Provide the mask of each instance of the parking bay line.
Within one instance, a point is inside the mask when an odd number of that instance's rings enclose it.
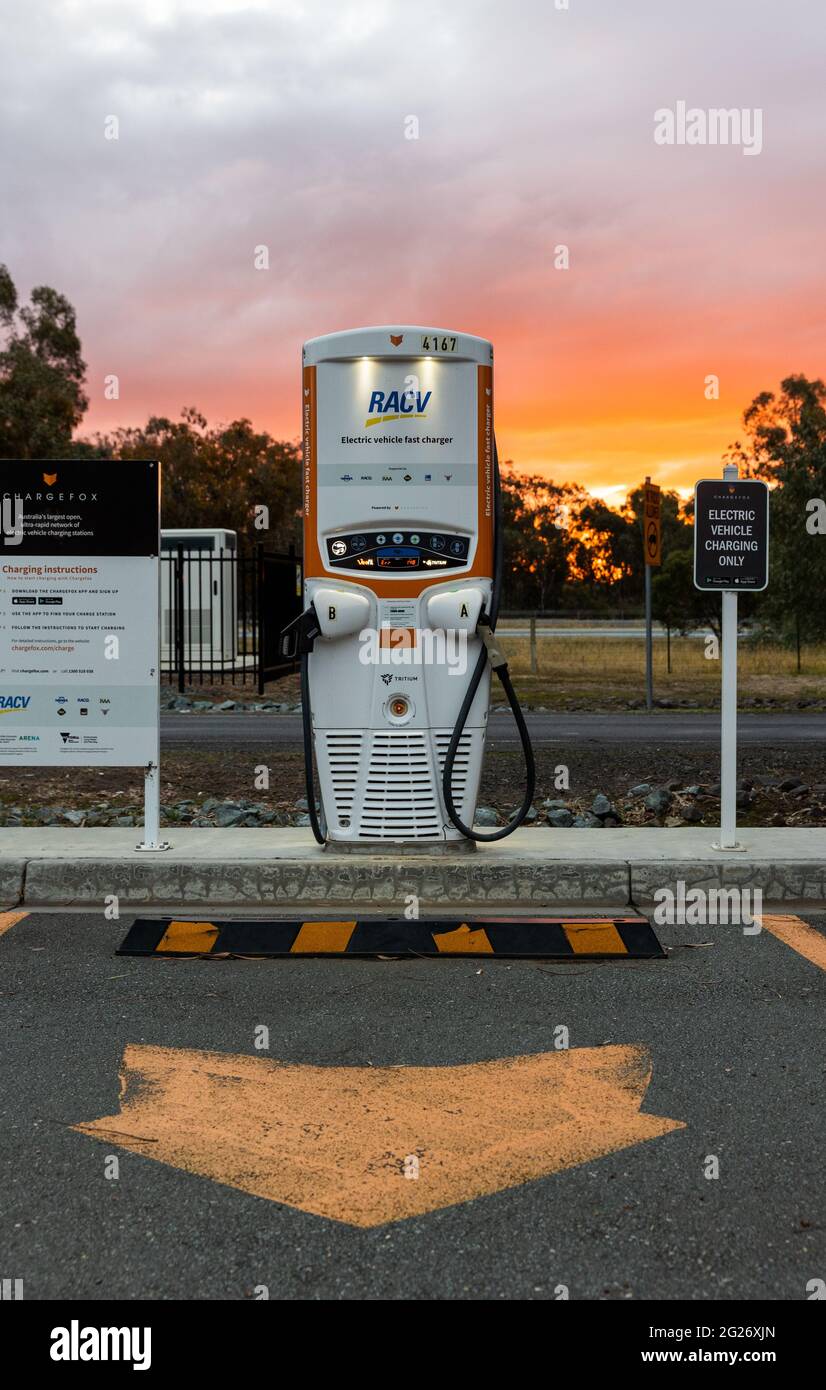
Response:
[[[29,915],[28,911],[9,911],[0,913],[0,937],[13,927],[19,921]]]
[[[762,918],[762,926],[782,942],[820,968],[826,971],[826,936],[806,923],[796,915],[786,915],[764,914]]]

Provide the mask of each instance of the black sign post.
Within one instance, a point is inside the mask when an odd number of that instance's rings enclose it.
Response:
[[[720,592],[722,597],[721,652],[721,804],[720,839],[713,847],[722,850],[740,850],[736,835],[737,719],[737,661],[738,593],[763,591],[768,584],[768,487],[763,481],[739,480],[736,465],[726,465],[722,480],[701,480],[695,486],[694,564],[694,586],[704,592]]]

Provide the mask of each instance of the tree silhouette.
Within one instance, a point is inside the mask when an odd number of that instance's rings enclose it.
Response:
[[[40,459],[66,456],[72,453],[72,435],[89,403],[84,391],[86,369],[77,332],[75,311],[66,298],[51,287],[39,286],[32,290],[29,306],[19,308],[17,291],[6,265],[0,267],[0,458]]]

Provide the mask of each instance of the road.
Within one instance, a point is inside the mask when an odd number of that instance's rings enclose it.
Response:
[[[659,711],[655,713],[529,713],[526,717],[532,740],[537,746],[569,743],[603,745],[613,748],[623,744],[717,746],[720,740],[720,714],[712,713]],[[230,744],[234,745],[269,744],[300,745],[302,736],[301,715],[257,714],[183,714],[163,711],[161,718],[161,742],[166,746]],[[800,743],[812,745],[826,742],[826,719],[822,714],[784,713],[769,714],[743,713],[738,720],[738,740],[741,745],[783,746]],[[510,712],[491,715],[489,746],[495,748],[516,745],[519,739]]]
[[[4,1276],[23,1280],[26,1299],[250,1299],[264,1287],[277,1299],[555,1299],[566,1289],[571,1299],[806,1300],[808,1282],[826,1271],[821,1199],[823,969],[766,930],[751,937],[734,927],[664,928],[667,961],[554,964],[483,959],[385,961],[138,959],[113,955],[131,920],[48,912],[0,927],[4,1063],[0,1076],[0,1179],[4,1196],[0,1259]],[[520,1153],[549,1117],[549,1096],[536,1106],[506,1079],[508,1062],[542,1053],[550,1070],[583,1064],[591,1082],[578,1090],[573,1115],[600,1152],[559,1167],[549,1146],[544,1176],[521,1180]],[[221,1077],[228,1067],[274,1079],[298,1092],[304,1122],[283,1141],[294,1148],[300,1178],[284,1200],[243,1191],[249,1153],[285,1127],[279,1107]],[[431,1130],[458,1128],[464,1164],[440,1175],[452,1184],[450,1203],[405,1219],[363,1223],[372,1180],[410,1196],[395,1156],[418,1156],[417,1191],[427,1209]],[[319,1215],[313,1154],[331,1139],[344,1145],[369,1108],[353,1098],[384,1084],[382,1068],[394,1068],[395,1110],[381,1092],[383,1158],[356,1184],[343,1164],[326,1194],[340,1215]],[[637,1114],[610,1145],[604,1136],[617,1122],[610,1093],[587,1069],[632,1057],[651,1073]],[[118,1076],[126,1050],[165,1070],[166,1094],[131,1085],[120,1116]],[[439,1110],[413,1106],[404,1068],[431,1068],[451,1102]],[[498,1071],[481,1063],[505,1063],[501,1103],[514,1111],[501,1144],[492,1143]],[[144,1138],[136,1134],[140,1104],[158,1119]],[[569,1030],[570,1061],[557,1051],[560,1025]],[[261,1025],[269,1029],[268,1050],[254,1047]],[[286,1179],[276,1164],[268,1178],[277,1191]],[[226,1105],[234,1106],[235,1128],[224,1134]],[[498,1175],[480,1196],[492,1165]],[[235,1186],[221,1179],[234,1164]],[[473,1108],[481,1090],[489,1108]],[[203,1104],[211,1078],[212,1110]]]
[[[558,627],[537,625],[536,634],[538,639],[547,638],[558,639],[623,640],[627,639],[642,640],[646,637],[646,627],[576,627],[572,626]],[[513,638],[528,638],[530,631],[528,627],[504,626],[500,624],[496,629],[498,637]],[[710,629],[700,629],[684,634],[672,634],[672,639],[675,643],[684,637],[690,640],[705,641],[711,633]],[[659,626],[655,624],[652,630],[652,640],[667,640],[667,632]],[[740,640],[747,640],[748,634],[740,632]]]

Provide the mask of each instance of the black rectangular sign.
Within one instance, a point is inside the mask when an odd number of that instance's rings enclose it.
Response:
[[[4,716],[0,722],[0,766],[149,766],[158,758],[159,600],[159,461],[75,460],[0,462],[0,677]]]
[[[736,480],[701,480],[695,487],[694,564],[694,585],[705,591],[761,591],[768,585],[768,487],[762,481]]]
[[[58,555],[132,556],[155,557],[158,553],[159,501],[159,464],[153,460],[0,461],[0,496],[3,533],[0,546],[11,554],[47,556]]]

